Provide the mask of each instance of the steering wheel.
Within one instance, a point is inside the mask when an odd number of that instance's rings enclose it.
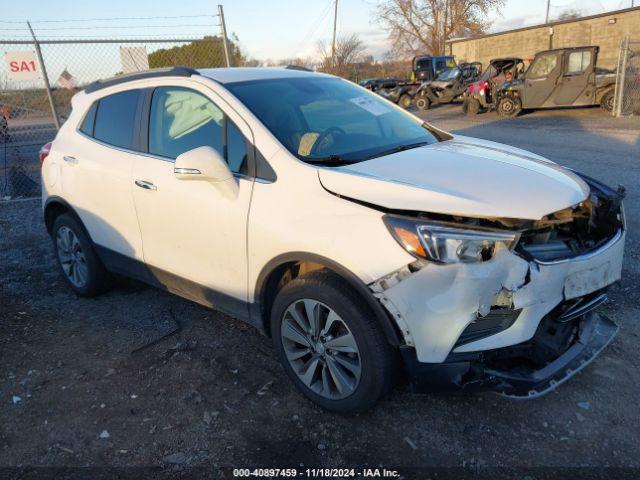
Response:
[[[346,132],[342,128],[338,127],[332,126],[321,132],[314,143],[313,147],[311,149],[310,154],[314,154],[318,153],[318,150],[323,143],[328,137],[330,134],[337,133],[341,135],[346,135]]]

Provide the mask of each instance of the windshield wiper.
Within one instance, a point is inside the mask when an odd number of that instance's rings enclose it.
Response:
[[[374,154],[366,158],[367,160],[388,155],[399,152],[428,145],[431,143],[427,141],[419,142],[397,146]]]
[[[314,158],[310,159],[303,159],[307,163],[317,165],[333,166],[346,165],[352,164],[359,162],[356,160],[350,160],[345,158],[338,155],[331,155],[327,157]]]

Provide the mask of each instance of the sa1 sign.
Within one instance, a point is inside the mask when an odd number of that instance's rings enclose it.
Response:
[[[36,54],[34,51],[10,51],[5,53],[5,61],[9,80],[16,80],[20,81],[25,80],[35,80],[41,78],[40,68]]]

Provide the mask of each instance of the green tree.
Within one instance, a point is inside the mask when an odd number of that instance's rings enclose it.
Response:
[[[226,65],[223,42],[221,37],[217,36],[207,36],[200,40],[168,48],[159,49],[149,55],[149,64],[150,68],[155,68],[175,66],[186,66],[194,68],[206,68],[225,67]],[[245,59],[238,45],[237,36],[233,40],[229,39],[228,42],[230,54],[231,66],[239,66],[244,64]]]

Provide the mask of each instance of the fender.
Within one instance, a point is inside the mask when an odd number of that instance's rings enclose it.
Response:
[[[71,205],[65,200],[61,197],[53,195],[47,198],[43,207],[43,217],[46,229],[48,233],[51,233],[51,229],[54,223],[48,217],[51,210],[54,204],[58,204],[65,208],[79,223],[82,227],[89,238],[91,239],[91,237],[80,217]]]
[[[251,306],[252,323],[264,322],[263,333],[268,333],[269,312],[265,311],[266,306],[265,298],[268,277],[278,268],[288,263],[307,261],[322,265],[339,275],[357,292],[361,295],[373,312],[389,343],[393,346],[399,346],[404,342],[394,322],[388,313],[374,296],[371,291],[361,279],[347,268],[328,258],[309,252],[288,252],[275,257],[264,266],[258,276],[254,290],[254,302]]]

